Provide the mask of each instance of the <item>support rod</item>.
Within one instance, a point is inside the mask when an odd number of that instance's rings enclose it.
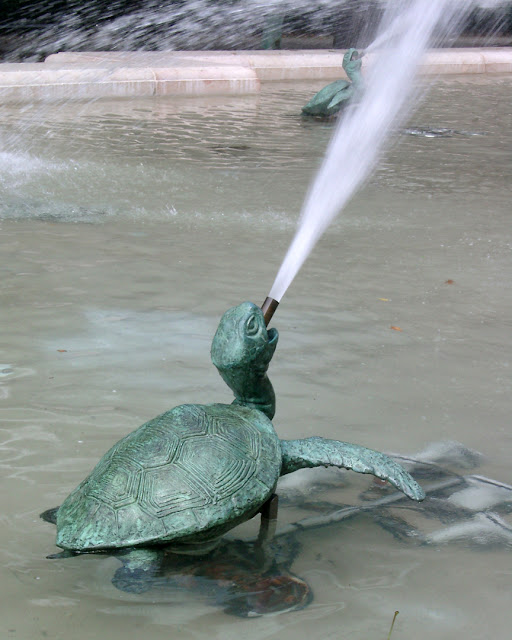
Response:
[[[279,303],[278,301],[270,297],[267,297],[264,302],[261,308],[263,312],[265,324],[267,327],[273,315],[276,310]]]

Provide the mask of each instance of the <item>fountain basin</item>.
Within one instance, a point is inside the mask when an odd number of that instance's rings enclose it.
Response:
[[[249,94],[259,92],[259,79],[253,70],[244,66],[208,64],[196,65],[176,64],[176,60],[166,66],[158,65],[148,66],[142,58],[138,64],[127,66],[114,62],[105,61],[99,64],[82,63],[78,62],[18,64],[6,64],[0,66],[0,96],[3,101],[25,100],[30,101],[60,99],[92,99],[106,97],[144,97],[166,95]]]
[[[119,561],[100,555],[51,562],[44,556],[55,551],[53,527],[38,518],[39,511],[59,504],[114,442],[157,412],[183,402],[231,401],[209,358],[210,341],[222,311],[244,299],[262,302],[292,234],[305,190],[324,153],[332,125],[302,120],[300,107],[325,82],[262,82],[260,93],[250,95],[142,98],[2,105],[0,233],[2,264],[0,319],[4,341],[0,379],[2,495],[2,577],[5,629],[18,638],[48,637],[138,639],[142,629],[155,640],[177,635],[198,640],[245,635],[249,640],[294,640],[310,635],[386,638],[394,610],[401,610],[394,633],[417,640],[506,637],[512,622],[506,567],[510,561],[510,510],[491,483],[466,485],[453,499],[432,500],[413,513],[396,506],[387,518],[362,515],[299,536],[301,551],[292,568],[310,584],[315,599],[310,607],[289,615],[238,622],[195,594],[163,585],[145,594],[121,594],[110,582]],[[510,484],[510,321],[512,306],[510,237],[504,232],[510,220],[512,133],[509,126],[511,77],[478,73],[442,77],[407,125],[416,131],[443,128],[447,136],[401,135],[371,180],[330,228],[287,293],[272,324],[282,335],[271,370],[280,401],[275,423],[281,438],[297,438],[317,433],[404,454],[416,454],[449,469]],[[338,506],[368,504],[360,496],[383,491],[360,476],[352,479],[327,471],[314,479],[323,491],[299,484],[281,488],[280,527],[331,510],[316,497]],[[474,470],[463,456],[455,467],[457,448],[430,444],[453,440],[485,455]],[[254,522],[234,536],[253,536]],[[490,511],[493,518],[476,514],[476,507]]]
[[[324,50],[312,50],[283,51],[212,51],[132,52],[64,52],[51,55],[42,63],[0,64],[0,99],[4,101],[102,98],[107,97],[139,97],[165,95],[197,95],[252,94],[259,92],[261,82],[296,80],[330,80],[344,75],[341,68],[344,51]],[[512,73],[512,50],[505,48],[441,49],[429,51],[419,71],[426,75],[495,74]],[[372,63],[373,54],[364,58],[363,69]]]

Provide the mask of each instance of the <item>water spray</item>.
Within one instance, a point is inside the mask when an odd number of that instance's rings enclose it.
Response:
[[[415,77],[417,68],[434,35],[447,33],[456,26],[455,18],[463,3],[459,0],[413,0],[413,2],[389,3],[383,19],[381,33],[365,52],[372,51],[386,44],[368,70],[362,98],[344,113],[335,130],[318,173],[311,186],[304,202],[296,233],[281,265],[268,297],[263,304],[265,323],[269,322],[279,302],[319,239],[375,168],[392,134],[416,101]]]

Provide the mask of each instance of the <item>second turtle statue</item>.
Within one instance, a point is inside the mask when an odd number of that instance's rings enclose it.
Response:
[[[301,468],[331,465],[373,475],[388,481],[410,498],[420,501],[425,497],[423,490],[405,470],[385,454],[352,444],[316,437],[299,440],[279,440],[271,421],[275,412],[275,394],[266,373],[278,341],[278,330],[266,328],[262,310],[252,303],[246,302],[227,311],[222,318],[212,343],[212,361],[235,394],[233,404],[181,405],[149,421],[122,439],[106,453],[88,477],[70,494],[59,508],[43,514],[44,519],[55,521],[57,526],[56,544],[70,554],[107,550],[121,557],[125,578],[154,575],[158,564],[159,550],[164,547],[174,553],[203,554],[215,547],[226,532],[260,512],[273,495],[279,477]]]
[[[342,79],[331,83],[319,91],[302,109],[302,114],[308,116],[313,116],[319,118],[328,118],[334,116],[356,95],[357,91],[361,88],[363,83],[361,71],[362,63],[362,57],[356,49],[351,48],[344,54],[342,66],[351,82]]]

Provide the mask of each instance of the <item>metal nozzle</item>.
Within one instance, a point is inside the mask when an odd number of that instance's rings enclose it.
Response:
[[[267,297],[264,302],[261,308],[263,312],[265,324],[267,327],[272,318],[279,304],[279,302],[271,297]]]

